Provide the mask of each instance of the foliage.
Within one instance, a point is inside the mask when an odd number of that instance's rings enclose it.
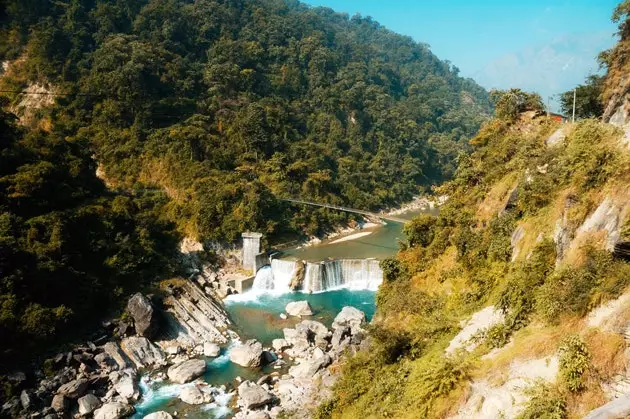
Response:
[[[604,77],[599,75],[591,75],[586,78],[585,84],[579,85],[575,88],[575,116],[580,119],[587,118],[598,118],[604,113],[604,107],[601,101],[601,96],[603,87]],[[567,116],[571,116],[573,112],[574,91],[570,90],[561,94],[559,99],[562,113]]]
[[[6,0],[6,18],[0,25],[0,59],[15,57],[14,49],[22,45],[26,61],[19,69],[23,80],[52,82],[64,93],[53,113],[53,129],[92,148],[110,183],[125,189],[140,183],[165,190],[173,200],[168,214],[181,230],[204,239],[232,242],[244,228],[263,232],[273,238],[290,233],[320,234],[330,226],[347,220],[346,214],[286,204],[278,199],[289,196],[371,210],[407,200],[453,174],[455,156],[468,148],[467,139],[474,134],[490,109],[488,94],[471,80],[459,77],[456,68],[434,56],[426,45],[392,33],[367,17],[341,15],[325,8],[312,8],[296,1],[154,0],[75,2],[39,2],[26,8],[22,0]],[[16,33],[17,43],[4,43],[4,34]]]
[[[403,231],[407,238],[408,244],[413,247],[418,246],[426,247],[434,240],[434,227],[437,221],[436,217],[430,214],[423,214],[417,217],[416,217],[410,222],[405,225]]]
[[[579,336],[573,335],[566,338],[560,346],[560,374],[564,384],[568,390],[575,393],[580,391],[585,388],[585,384],[586,374],[591,367],[590,356],[588,349],[582,339]]]
[[[499,119],[512,122],[523,112],[528,111],[541,111],[545,109],[540,95],[536,93],[528,93],[518,89],[514,88],[506,91],[500,90],[491,90],[490,95],[491,99],[495,107],[495,116]]]
[[[530,398],[526,404],[525,409],[516,417],[519,419],[565,419],[568,417],[567,410],[567,403],[564,397],[557,390],[552,388],[548,385],[543,383],[538,383],[525,392]]]

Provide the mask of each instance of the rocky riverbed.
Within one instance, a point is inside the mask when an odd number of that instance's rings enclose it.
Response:
[[[189,408],[224,407],[220,416],[231,415],[238,418],[272,418],[287,414],[298,417],[310,417],[310,411],[326,398],[328,390],[335,380],[336,365],[343,354],[355,352],[365,343],[365,314],[353,307],[344,307],[335,319],[331,329],[314,320],[303,320],[294,327],[283,329],[283,338],[274,340],[270,348],[255,340],[241,341],[238,335],[230,329],[231,323],[220,302],[190,280],[169,286],[168,294],[160,301],[160,307],[142,294],[132,295],[127,304],[128,321],[118,320],[105,323],[102,337],[53,356],[31,373],[16,372],[13,377],[21,391],[20,396],[3,402],[2,415],[7,417],[46,418],[92,417],[100,419],[115,419],[131,416],[145,402],[151,385],[160,382],[167,383],[174,399],[181,403],[181,414],[186,416]],[[211,386],[202,379],[210,359],[219,356],[227,345],[230,362],[252,370],[249,380],[237,379],[218,386]],[[308,302],[288,306],[289,315],[309,315]],[[168,418],[178,414],[171,409],[170,414],[165,411],[152,412],[144,417]]]

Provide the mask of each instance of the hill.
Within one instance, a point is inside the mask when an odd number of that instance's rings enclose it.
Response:
[[[37,83],[59,94],[55,105],[38,112],[41,127],[60,133],[71,141],[88,143],[109,186],[123,189],[155,187],[169,195],[168,213],[184,233],[203,239],[234,241],[243,230],[259,230],[273,237],[288,232],[321,233],[326,227],[344,219],[345,215],[290,208],[276,197],[289,196],[371,210],[399,203],[453,174],[457,154],[467,149],[467,141],[477,130],[489,111],[488,94],[471,80],[459,77],[457,68],[433,55],[428,46],[389,31],[367,17],[341,15],[325,8],[312,8],[293,0],[158,0],[63,2],[7,0],[0,32],[0,59],[10,60],[9,70],[1,84],[2,90],[19,91]],[[9,94],[14,106],[20,102],[21,95]]]

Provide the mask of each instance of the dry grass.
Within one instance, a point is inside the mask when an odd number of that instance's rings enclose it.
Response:
[[[583,336],[585,342],[592,357],[592,364],[599,379],[604,380],[610,379],[615,375],[621,373],[625,368],[626,361],[624,353],[626,346],[625,338],[618,333],[608,332],[593,328],[586,331]]]
[[[460,265],[457,262],[457,249],[452,245],[443,253],[425,270],[415,275],[412,279],[412,286],[417,289],[430,294],[435,293],[447,292],[450,293],[462,288],[465,277],[456,276],[451,277],[447,273],[452,272]],[[445,276],[449,276],[447,280],[443,282],[440,280]]]
[[[505,176],[493,186],[479,206],[477,212],[476,217],[482,224],[491,220],[497,216],[501,209],[505,207],[511,190],[517,186],[518,182],[518,172],[512,172]]]

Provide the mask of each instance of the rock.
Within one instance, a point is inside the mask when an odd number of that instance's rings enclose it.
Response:
[[[256,409],[271,404],[274,400],[274,396],[269,392],[260,386],[248,381],[244,381],[238,388],[239,404],[246,409]]]
[[[168,413],[164,411],[158,411],[144,416],[144,419],[172,419],[172,416]]]
[[[132,367],[133,363],[128,359],[127,355],[123,352],[118,344],[114,342],[107,342],[103,347],[104,351],[115,361],[119,369],[124,369]]]
[[[69,404],[68,400],[64,395],[60,394],[56,394],[53,398],[51,404],[51,408],[56,412],[62,412],[66,410]]]
[[[202,392],[195,386],[191,386],[183,389],[182,390],[179,397],[183,402],[192,405],[198,405],[204,403],[204,396]]]
[[[278,358],[274,352],[270,351],[263,351],[261,355],[261,364],[266,365],[276,361]]]
[[[183,384],[188,382],[202,375],[206,370],[206,364],[204,360],[198,359],[191,359],[170,367],[167,374],[170,380],[176,383]]]
[[[586,415],[583,419],[622,419],[630,416],[630,395],[625,395],[616,399],[598,408],[593,410]]]
[[[103,352],[96,355],[95,354],[94,360],[98,365],[103,366],[113,365],[116,364],[114,360],[105,352]]]
[[[140,293],[135,293],[128,301],[127,306],[127,310],[132,317],[134,321],[135,328],[138,335],[146,337],[150,339],[154,337],[159,328],[158,313],[156,313],[149,299]]]
[[[161,366],[166,364],[166,359],[165,355],[161,349],[144,337],[138,336],[124,338],[121,343],[121,348],[131,361],[135,364],[137,368],[144,368],[148,366]]]
[[[204,356],[209,357],[216,357],[220,355],[220,353],[221,349],[219,345],[214,343],[209,342],[205,342],[203,346],[203,352]]]
[[[451,341],[445,352],[446,354],[453,355],[460,349],[464,349],[469,352],[475,349],[478,344],[473,338],[481,331],[492,327],[505,321],[505,316],[503,312],[494,306],[488,306],[472,315],[470,319],[461,323],[462,329]]]
[[[20,402],[23,408],[23,409],[28,411],[32,406],[33,408],[33,395],[29,392],[26,390],[22,390],[21,394],[20,395]]]
[[[140,392],[137,384],[136,375],[133,370],[128,369],[121,372],[115,372],[110,375],[110,379],[114,384],[114,388],[119,395],[126,399],[138,400],[140,396]]]
[[[308,360],[294,366],[289,369],[289,375],[295,378],[311,378],[321,369],[329,365],[333,360],[327,355],[324,356],[316,359]]]
[[[284,313],[282,313],[278,316],[283,320],[287,320],[288,316]]]
[[[347,337],[351,336],[351,328],[347,326],[343,327],[339,327],[334,330],[331,340],[331,344],[333,349],[336,349],[340,347],[343,340]]]
[[[288,303],[285,308],[286,313],[292,316],[309,316],[313,314],[310,304],[305,300],[303,301],[297,301]]]
[[[293,291],[301,289],[302,287],[305,275],[306,267],[305,263],[302,261],[297,261],[294,268],[290,282],[289,286]]]
[[[132,406],[123,403],[117,402],[111,402],[104,405],[100,408],[94,412],[94,419],[120,419],[128,416],[132,414],[135,410]]]
[[[7,375],[6,377],[11,384],[17,387],[21,386],[26,382],[27,378],[25,373],[21,371],[16,371]]]
[[[101,402],[94,394],[88,394],[78,399],[79,414],[83,416],[90,414],[94,411],[101,406]]]
[[[276,351],[280,352],[287,348],[291,346],[285,339],[274,339],[272,342],[272,346]]]
[[[76,399],[84,395],[87,390],[89,381],[86,379],[77,379],[62,385],[57,391],[57,393],[65,396],[71,399]]]
[[[350,327],[353,333],[359,330],[365,322],[365,313],[355,308],[350,306],[345,306],[341,311],[335,318],[332,325],[332,328],[335,329],[346,327]]]
[[[230,352],[230,360],[232,362],[245,367],[257,367],[261,365],[263,349],[261,343],[252,339],[239,346],[233,348]]]

